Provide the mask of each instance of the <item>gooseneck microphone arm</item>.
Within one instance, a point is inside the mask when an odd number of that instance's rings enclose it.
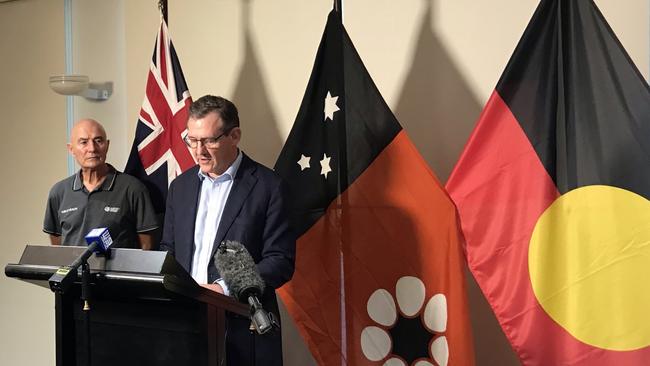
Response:
[[[71,265],[59,268],[49,279],[49,284],[52,291],[59,293],[65,293],[70,286],[76,280],[79,268],[82,264],[87,263],[88,258],[94,253],[99,244],[97,241],[93,241],[79,257],[75,259]]]
[[[110,247],[113,242],[108,229],[106,228],[99,228],[91,230],[85,237],[88,246],[79,257],[75,259],[71,265],[60,267],[49,279],[49,285],[52,291],[62,294],[66,292],[69,287],[74,283],[77,278],[78,273],[78,269],[81,265],[86,264],[89,257],[95,252],[108,256],[110,252]],[[88,269],[87,273],[90,273]]]
[[[71,267],[77,268],[82,264],[87,261],[90,256],[94,253],[98,245],[99,245],[97,241],[93,241],[87,248],[82,255],[77,258],[71,265]]]

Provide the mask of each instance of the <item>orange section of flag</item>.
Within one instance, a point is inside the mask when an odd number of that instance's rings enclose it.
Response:
[[[348,258],[346,262],[346,295],[348,299],[352,350],[361,349],[360,334],[366,326],[377,325],[368,315],[367,306],[368,300],[374,291],[383,287],[396,298],[398,311],[404,317],[418,318],[425,326],[430,326],[425,316],[425,308],[435,294],[442,294],[446,299],[446,324],[443,331],[434,331],[430,342],[445,336],[449,351],[449,365],[473,365],[473,347],[467,309],[467,301],[464,274],[464,257],[460,244],[455,207],[404,131],[402,131],[343,195],[343,202],[350,202],[350,228],[349,239],[344,241]],[[414,306],[415,314],[405,314],[404,304],[400,307],[400,298],[396,296],[396,283],[407,275],[418,278],[424,283],[424,300],[421,307]],[[404,295],[404,301],[414,300],[414,293]],[[396,326],[384,328],[390,332]],[[393,342],[402,341],[395,336]],[[356,350],[355,355],[364,354]],[[432,360],[434,355],[429,350]]]
[[[406,361],[425,360],[438,365],[473,365],[472,340],[468,317],[464,275],[464,256],[460,245],[455,207],[403,130],[337,201],[333,202],[326,214],[299,240],[297,269],[293,280],[280,291],[288,309],[294,316],[320,364],[379,364],[391,358],[399,358]],[[374,292],[384,289],[395,307],[395,320],[386,326],[372,318],[369,301]],[[375,363],[369,359],[368,339],[362,335],[370,327],[376,327],[378,334],[387,334],[392,342],[387,348],[375,347],[378,355],[387,354]],[[397,286],[401,279],[423,284],[422,298],[415,290],[398,293]],[[448,359],[434,348],[444,344],[448,351]],[[414,338],[399,334],[400,327],[408,327]],[[443,326],[433,325],[431,317],[442,317]],[[446,302],[445,307],[435,306],[434,295]],[[339,261],[343,262],[343,271],[339,272]],[[339,290],[342,282],[344,291]]]

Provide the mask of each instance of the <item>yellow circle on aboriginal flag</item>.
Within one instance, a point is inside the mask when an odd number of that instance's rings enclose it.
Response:
[[[642,196],[626,190],[609,186],[595,185],[577,188],[561,196],[548,207],[539,219],[532,234],[528,256],[530,276],[534,293],[541,306],[552,319],[579,341],[600,348],[619,351],[636,350],[650,345],[650,202]]]

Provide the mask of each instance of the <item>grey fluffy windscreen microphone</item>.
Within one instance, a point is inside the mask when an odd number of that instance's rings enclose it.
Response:
[[[259,296],[263,293],[265,285],[257,270],[256,264],[248,251],[241,243],[234,241],[226,241],[220,245],[215,254],[215,258],[214,263],[221,277],[228,287],[231,294],[241,302],[247,303],[249,295],[253,294]]]
[[[258,298],[262,296],[265,285],[258,271],[255,263],[249,252],[241,243],[234,241],[225,241],[220,245],[215,254],[214,263],[222,278],[232,295],[241,302],[250,304],[251,319],[254,330],[259,334],[264,334],[270,330],[279,328],[279,324],[273,314],[264,310]]]

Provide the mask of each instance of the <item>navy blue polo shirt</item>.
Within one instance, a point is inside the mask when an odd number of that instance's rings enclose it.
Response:
[[[129,175],[119,172],[109,165],[109,171],[103,183],[91,192],[84,187],[81,175],[81,171],[55,184],[52,188],[48,198],[43,227],[44,232],[62,237],[61,245],[86,246],[84,236],[94,228],[107,227],[113,240],[112,247],[129,248],[139,248],[136,234],[158,229],[158,222],[146,187],[137,179]]]

